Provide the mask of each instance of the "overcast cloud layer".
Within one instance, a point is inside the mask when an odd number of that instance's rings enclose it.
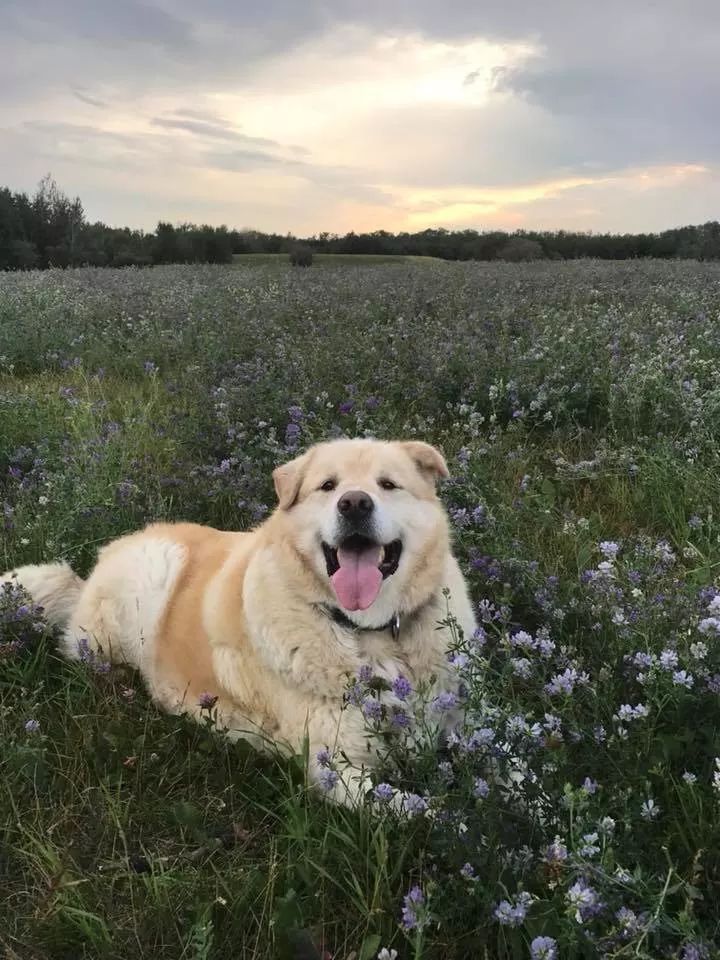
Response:
[[[29,191],[50,170],[66,192],[82,196],[89,218],[150,228],[161,218],[296,232],[444,227],[651,230],[720,218],[720,5],[714,0],[586,0],[426,2],[251,0],[64,0],[0,0],[0,184]]]

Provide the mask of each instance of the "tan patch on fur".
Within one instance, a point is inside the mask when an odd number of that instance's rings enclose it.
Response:
[[[147,535],[157,535],[176,541],[187,548],[186,560],[159,625],[155,644],[154,675],[163,687],[169,681],[175,689],[183,691],[188,707],[196,705],[200,693],[209,692],[219,695],[218,684],[213,668],[211,647],[203,620],[203,598],[208,584],[218,573],[239,540],[249,534],[229,533],[195,524],[155,524],[148,528]]]

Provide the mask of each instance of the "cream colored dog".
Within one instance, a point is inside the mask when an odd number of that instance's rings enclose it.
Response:
[[[75,659],[88,650],[139,669],[154,699],[168,711],[201,714],[202,704],[217,696],[218,723],[232,736],[296,750],[309,738],[312,781],[321,780],[334,800],[348,803],[363,796],[371,784],[366,771],[376,755],[360,708],[343,705],[348,680],[364,666],[390,681],[402,675],[413,684],[433,682],[438,693],[452,685],[446,654],[449,639],[448,609],[466,636],[476,627],[464,580],[450,548],[447,518],[435,492],[436,481],[448,473],[442,454],[426,443],[343,440],[320,444],[273,472],[279,506],[268,520],[250,533],[224,532],[195,524],[155,524],[105,545],[88,580],[83,582],[65,563],[23,567],[14,573],[53,623],[62,627],[64,654]],[[341,751],[350,763],[336,783],[328,781],[314,756],[325,747]]]

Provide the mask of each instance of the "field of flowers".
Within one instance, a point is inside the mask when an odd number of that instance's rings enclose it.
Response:
[[[270,470],[314,440],[342,434],[424,438],[443,446],[453,474],[442,490],[483,627],[474,638],[460,638],[452,655],[466,682],[465,720],[442,755],[406,755],[398,741],[385,780],[415,795],[406,817],[339,810],[306,793],[301,762],[263,758],[215,733],[210,710],[205,727],[158,713],[128,669],[61,662],[38,612],[13,588],[0,595],[0,947],[8,958],[326,958],[534,958],[714,958],[720,936],[720,265],[688,263],[451,264],[432,262],[300,270],[274,265],[33,272],[0,277],[0,567],[64,557],[85,573],[101,543],[155,518],[188,519],[234,529],[253,525],[274,507]]]

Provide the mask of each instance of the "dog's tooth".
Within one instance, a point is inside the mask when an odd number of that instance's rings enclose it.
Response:
[[[386,549],[384,545],[382,545],[380,551],[380,562],[381,564],[385,561]]]

